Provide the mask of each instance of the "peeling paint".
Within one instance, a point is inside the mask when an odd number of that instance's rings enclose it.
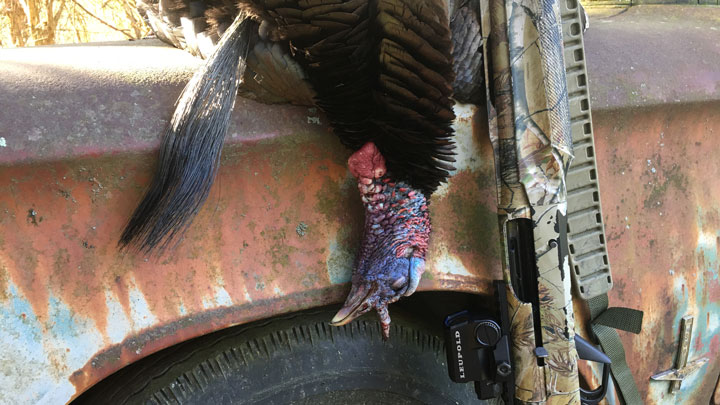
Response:
[[[220,307],[225,306],[232,306],[233,302],[228,292],[224,288],[220,286],[215,286],[215,298],[216,306]]]
[[[115,344],[120,342],[131,332],[131,325],[126,313],[124,311],[122,306],[112,292],[108,288],[105,292],[105,301],[108,309],[107,313],[108,313],[106,334],[109,339],[109,343]]]
[[[61,301],[54,297],[50,298],[48,313],[53,317],[51,322],[40,322],[27,299],[18,290],[14,284],[10,283],[5,295],[9,298],[0,303],[0,342],[16,342],[12,351],[0,351],[0,385],[3,389],[0,393],[0,403],[43,403],[52,404],[65,402],[76,390],[64,376],[66,370],[81,368],[90,356],[102,347],[100,335],[91,321],[71,312]],[[48,361],[56,366],[50,368]]]
[[[464,276],[473,276],[465,267],[462,261],[451,253],[450,253],[446,245],[440,244],[436,244],[434,251],[437,252],[433,257],[435,258],[431,260],[430,265],[438,272]]]
[[[228,292],[221,286],[214,286],[215,293],[212,298],[207,297],[203,297],[202,300],[203,308],[207,309],[211,309],[219,307],[229,307],[234,305],[234,304]]]
[[[140,330],[153,325],[159,321],[153,313],[142,291],[138,288],[135,280],[131,279],[128,284],[128,292],[130,307],[130,318],[135,331]]]

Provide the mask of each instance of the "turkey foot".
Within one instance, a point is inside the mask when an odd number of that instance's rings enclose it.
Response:
[[[416,289],[424,271],[425,257],[431,228],[426,198],[423,193],[402,182],[395,182],[387,172],[384,158],[375,145],[370,141],[350,157],[348,163],[351,173],[356,177],[365,211],[364,234],[360,250],[352,276],[352,288],[343,306],[331,321],[334,326],[344,325],[372,309],[376,310],[380,318],[384,340],[389,338],[390,322],[388,306],[403,297],[411,295]]]

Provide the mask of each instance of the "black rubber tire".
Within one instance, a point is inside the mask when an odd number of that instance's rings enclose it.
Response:
[[[472,384],[454,384],[448,377],[441,331],[410,317],[394,312],[390,340],[383,343],[378,322],[368,316],[343,327],[328,326],[334,311],[320,310],[235,328],[181,344],[124,369],[78,399],[77,403],[146,404],[428,404],[478,404]]]

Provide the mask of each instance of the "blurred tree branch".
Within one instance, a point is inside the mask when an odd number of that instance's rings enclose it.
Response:
[[[0,47],[15,47],[64,43],[128,39],[139,39],[148,34],[149,30],[135,8],[134,0],[83,0],[82,4],[77,0],[0,0]]]
[[[127,30],[123,30],[116,27],[105,21],[88,10],[84,7],[76,0],[70,0],[74,3],[82,10],[89,15],[106,26],[116,31],[120,32],[126,36],[130,39],[137,39],[131,35],[127,33]]]

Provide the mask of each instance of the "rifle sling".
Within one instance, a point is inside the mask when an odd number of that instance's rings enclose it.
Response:
[[[625,403],[629,405],[642,405],[643,402],[630,369],[627,363],[624,348],[617,331],[618,329],[638,334],[641,329],[643,312],[633,309],[621,307],[608,308],[609,303],[607,294],[603,294],[587,300],[590,309],[591,325],[592,330],[604,351],[612,361],[611,372],[615,383],[618,388]]]

